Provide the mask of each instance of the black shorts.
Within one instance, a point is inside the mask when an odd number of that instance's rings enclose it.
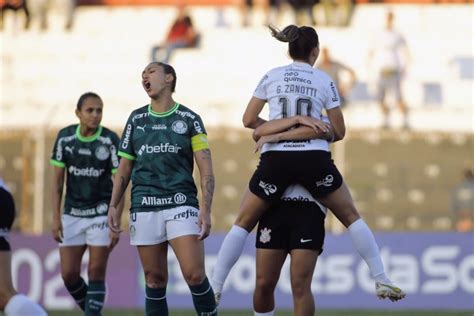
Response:
[[[314,151],[272,151],[266,152],[261,155],[259,164],[250,181],[249,186],[250,191],[264,200],[271,202],[278,202],[286,188],[291,184],[298,183],[305,187],[312,195],[316,199],[323,197],[336,190],[343,184],[343,178],[331,158],[331,153],[319,150]]]
[[[322,251],[325,235],[325,215],[317,204],[313,202],[298,202],[282,201],[275,205],[265,212],[264,216],[260,219],[256,239],[256,248],[265,249],[281,249],[289,251],[296,249],[307,249],[319,251],[319,255]]]
[[[0,187],[0,251],[10,251],[11,248],[7,239],[8,235],[13,223],[15,216],[15,207],[13,198],[11,194],[6,190],[2,187]]]

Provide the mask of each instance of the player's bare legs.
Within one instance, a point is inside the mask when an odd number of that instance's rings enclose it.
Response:
[[[382,113],[383,117],[383,123],[382,128],[386,129],[387,128],[389,127],[389,118],[390,110],[386,103],[384,101],[380,101],[379,103],[379,107]]]
[[[145,291],[146,295],[145,310],[147,315],[153,315],[153,313],[158,313],[161,315],[168,315],[168,308],[166,298],[166,287],[168,280],[168,272],[167,257],[168,243],[164,242],[156,245],[138,246],[137,247],[144,272],[146,287]]]
[[[264,213],[269,207],[269,203],[261,199],[261,198],[254,194],[247,188],[242,199],[240,207],[239,213],[234,223],[236,225],[243,228],[249,232],[254,228]]]
[[[275,308],[274,291],[279,279],[282,267],[285,261],[287,254],[286,250],[274,249],[257,249],[256,254],[256,284],[253,299],[254,309],[255,313],[268,313],[273,312]]]
[[[199,284],[205,277],[204,254],[204,246],[202,241],[199,241],[195,235],[189,235],[170,240],[169,242],[175,253],[185,280],[187,284],[194,285]]]
[[[155,245],[143,246],[137,246],[139,254],[145,277],[145,281],[146,285],[152,288],[164,287],[167,283],[168,279],[167,254],[168,246],[167,242]]]
[[[86,298],[86,307],[85,305],[86,314],[100,315],[105,301],[106,289],[105,282],[107,262],[109,257],[110,251],[109,246],[89,246],[89,253],[88,276],[89,280],[88,287],[88,292]]]
[[[360,218],[360,216],[355,206],[350,193],[345,182],[336,191],[332,192],[326,196],[318,198],[318,199],[323,205],[331,210],[338,219],[346,228],[350,226],[355,221]]]
[[[376,282],[376,293],[379,298],[388,298],[395,301],[405,298],[405,294],[402,290],[392,284],[392,283],[386,275],[377,244],[371,231],[360,217],[347,186],[344,182],[341,187],[326,196],[318,199],[322,204],[331,210],[338,219],[349,231],[355,247],[369,267],[372,275]]]
[[[59,248],[61,271],[63,281],[66,288],[77,304],[82,310],[85,310],[85,306],[88,286],[80,275],[82,258],[87,247],[86,245],[79,245],[77,246],[64,246]]]
[[[220,248],[215,266],[210,280],[216,296],[216,302],[219,303],[224,283],[231,269],[241,255],[249,232],[254,228],[265,211],[269,207],[269,203],[263,200],[253,193],[247,188],[242,199],[238,216],[233,226],[226,236]]]
[[[108,246],[89,246],[89,255],[88,274],[89,280],[100,280],[105,281],[107,262],[109,257],[110,251]]]
[[[407,129],[411,126],[409,126],[408,118],[409,112],[408,108],[406,104],[403,100],[401,100],[397,102],[398,109],[400,110],[403,116],[403,128]]]
[[[80,245],[78,246],[65,246],[59,248],[60,257],[61,275],[65,285],[67,289],[72,286],[79,280],[81,271],[81,266],[82,258],[87,247],[86,245]]]
[[[213,290],[207,278],[205,271],[205,263],[204,244],[202,240],[199,240],[197,235],[188,235],[176,238],[169,241],[177,257],[183,276],[191,291],[194,305],[198,315],[210,315],[217,314],[216,308],[216,304]]]
[[[314,250],[299,249],[295,249],[290,252],[291,258],[290,272],[291,274],[291,282],[294,304],[294,314],[297,316],[313,316],[315,312],[315,305],[313,295],[311,289],[311,285],[312,279],[318,256],[318,252]]]

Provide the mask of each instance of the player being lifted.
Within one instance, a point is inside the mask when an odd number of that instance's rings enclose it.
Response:
[[[379,298],[388,298],[394,301],[401,299],[406,295],[398,287],[394,286],[385,273],[377,244],[370,229],[359,215],[348,189],[332,160],[327,141],[338,141],[344,137],[345,127],[337,89],[329,76],[323,72],[312,67],[319,54],[319,37],[312,27],[291,25],[280,31],[270,25],[271,34],[278,40],[289,43],[289,55],[294,61],[290,64],[270,70],[259,83],[248,105],[243,117],[244,127],[255,129],[265,123],[267,128],[259,130],[259,136],[277,133],[274,139],[263,145],[259,164],[244,195],[236,221],[221,246],[212,277],[212,283],[218,302],[227,275],[241,254],[247,236],[271,203],[279,200],[283,192],[290,184],[298,183],[304,186],[314,198],[330,209],[349,231],[355,247],[369,267],[372,276],[375,280],[376,294]],[[267,101],[269,105],[269,123],[258,116]],[[282,139],[278,133],[288,129],[299,125],[305,125],[293,130]],[[324,109],[329,117],[330,127],[321,120]],[[279,142],[285,140],[300,140],[311,139],[306,142]],[[327,134],[326,139],[312,139]],[[333,133],[328,132],[331,127]]]
[[[209,146],[205,129],[200,116],[185,106],[174,101],[171,94],[175,91],[177,77],[174,68],[168,64],[153,62],[146,66],[142,73],[142,86],[151,100],[149,104],[133,111],[126,124],[121,140],[119,154],[122,157],[115,181],[109,211],[109,224],[114,232],[120,232],[122,210],[116,208],[131,178],[132,181],[131,204],[129,225],[131,244],[137,246],[138,251],[145,275],[146,289],[146,315],[168,315],[168,308],[166,298],[167,274],[167,253],[169,244],[175,253],[185,280],[189,286],[197,315],[217,315],[213,291],[205,274],[204,253],[204,240],[209,234],[211,226],[211,207],[215,183]],[[200,206],[197,197],[197,191],[192,174],[194,159],[199,169],[202,194]]]
[[[119,165],[119,159],[117,155],[119,140],[117,134],[100,125],[103,111],[103,102],[97,94],[89,92],[80,96],[77,104],[76,115],[81,123],[68,126],[60,130],[57,137],[50,162],[54,167],[53,186],[53,217],[52,230],[53,238],[59,242],[60,250],[61,272],[65,286],[80,308],[88,315],[100,315],[104,302],[106,290],[105,281],[107,261],[111,251],[118,241],[119,235],[115,233],[110,233],[107,221],[108,202],[112,193],[112,176],[116,171]],[[88,278],[88,284],[80,275],[82,258],[87,248],[89,249]],[[66,192],[62,216],[61,213],[61,204],[65,176],[66,178]],[[123,209],[123,202],[116,206]]]

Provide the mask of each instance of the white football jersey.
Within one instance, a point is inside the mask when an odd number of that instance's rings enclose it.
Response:
[[[406,44],[405,40],[402,35],[392,30],[385,30],[378,34],[374,41],[372,41],[373,45],[372,49],[375,53],[373,58],[375,67],[376,67],[377,71],[390,70],[399,70],[403,68],[405,61],[400,58],[402,57],[400,54],[401,50]]]
[[[324,72],[314,68],[310,64],[299,62],[294,62],[285,66],[272,69],[262,78],[254,92],[254,97],[268,101],[269,108],[269,120],[279,119],[299,115],[303,115],[310,116],[317,119],[322,119],[322,115],[323,109],[328,110],[336,107],[340,105],[340,98],[336,86],[331,78]],[[315,140],[273,143],[264,145],[262,152],[269,151],[289,151],[322,150],[329,151],[329,146],[327,141],[318,139]]]

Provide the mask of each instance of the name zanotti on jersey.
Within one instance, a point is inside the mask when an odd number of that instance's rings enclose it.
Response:
[[[282,86],[277,86],[277,93],[281,93],[281,92],[289,94],[302,94],[315,98],[317,94],[317,89],[315,88],[301,85],[291,84],[286,84]]]

